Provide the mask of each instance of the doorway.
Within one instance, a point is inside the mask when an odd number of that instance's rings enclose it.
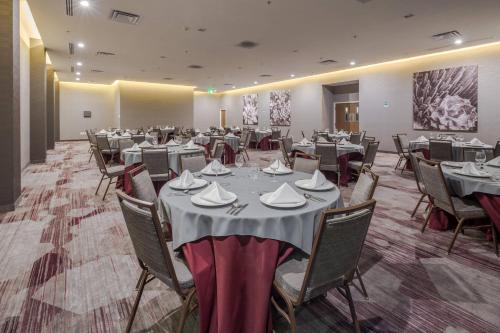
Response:
[[[359,81],[349,81],[347,82],[341,82],[323,85],[323,104],[324,108],[323,127],[331,129],[343,129],[347,131],[359,131]],[[346,113],[346,106],[347,108],[347,116]]]
[[[220,109],[220,127],[225,128],[226,128],[226,110],[224,109]]]
[[[343,130],[347,132],[359,132],[359,102],[342,102],[340,103],[334,103],[335,117],[335,127],[338,130]]]

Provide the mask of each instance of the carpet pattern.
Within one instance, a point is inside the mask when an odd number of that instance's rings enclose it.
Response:
[[[88,144],[83,142],[57,143],[55,150],[49,152],[46,164],[31,165],[24,171],[22,195],[16,211],[0,215],[0,332],[123,332],[132,306],[139,270],[114,191],[103,201],[94,192],[100,176],[94,161],[88,163]],[[355,302],[362,329],[367,332],[500,332],[500,259],[494,255],[491,244],[480,235],[469,232],[459,236],[452,255],[445,255],[452,233],[428,230],[422,235],[419,230],[423,222],[423,208],[414,220],[409,217],[419,196],[411,173],[401,176],[392,169],[396,162],[395,155],[379,153],[374,169],[381,177],[375,196],[378,202],[359,266],[370,297],[366,300],[358,291],[354,291]],[[173,332],[178,320],[177,313],[166,315],[181,304],[176,295],[159,282],[147,284],[133,327],[134,331]],[[336,291],[331,291],[326,297],[316,300],[299,310],[297,318],[300,332],[352,332],[348,305]],[[264,165],[266,160],[280,155],[277,151],[260,152],[252,150],[250,159]],[[287,324],[277,316],[274,321],[276,332],[287,332]],[[190,318],[186,332],[196,332],[196,313]],[[344,199],[348,201],[353,185],[342,189]]]

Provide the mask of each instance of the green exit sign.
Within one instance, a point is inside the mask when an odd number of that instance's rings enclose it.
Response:
[[[212,94],[216,92],[216,89],[212,87],[209,87],[207,90],[208,94]]]

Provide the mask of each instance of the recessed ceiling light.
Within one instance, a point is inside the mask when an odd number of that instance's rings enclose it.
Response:
[[[237,86],[232,86],[232,89],[235,89],[236,87]]]
[[[89,1],[81,1],[79,2],[82,7],[89,7],[90,4]]]
[[[290,77],[293,78],[295,77],[295,74],[290,74]]]
[[[258,81],[254,81],[255,86],[257,83],[258,85]]]
[[[463,42],[463,40],[461,39],[456,39],[454,42],[455,45],[461,45]]]
[[[80,77],[79,79],[77,76],[76,81],[80,81]]]
[[[82,66],[82,62],[77,62],[76,65],[78,66]]]
[[[81,73],[79,72],[74,73],[79,76]]]
[[[351,62],[350,60],[350,65],[352,66],[356,65],[356,63],[353,59]]]
[[[80,48],[84,48],[85,46],[86,45],[82,42],[80,42],[76,45]]]

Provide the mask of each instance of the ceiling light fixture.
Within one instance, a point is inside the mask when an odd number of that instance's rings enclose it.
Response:
[[[82,66],[82,62],[77,62],[76,65],[78,66]]]
[[[80,6],[85,7],[89,7],[90,5],[89,1],[80,1],[79,4],[80,2]]]
[[[351,62],[350,60],[350,65],[353,66],[357,65],[356,64],[356,63],[353,59]]]
[[[258,85],[258,81],[254,81],[255,86],[257,83]]]
[[[290,77],[293,78],[295,77],[295,74],[290,74]]]
[[[76,45],[80,48],[84,48],[85,46],[86,45],[82,42],[80,42]]]
[[[79,79],[77,76],[76,81],[80,81],[80,77]]]
[[[235,89],[236,87],[237,86],[232,86],[232,89]]]
[[[78,76],[82,73],[79,72],[74,73]]]
[[[455,45],[461,45],[463,42],[463,40],[459,38],[460,39],[456,39],[454,42]]]

